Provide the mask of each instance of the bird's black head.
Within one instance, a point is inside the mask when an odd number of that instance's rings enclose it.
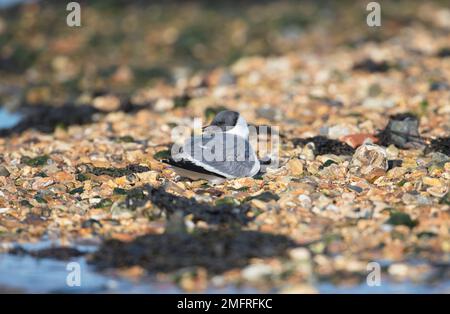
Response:
[[[229,128],[227,129],[233,128],[237,124],[239,117],[239,113],[234,111],[225,110],[220,112],[215,116],[215,117],[211,123],[211,126],[215,126],[219,127],[224,130],[225,129]]]

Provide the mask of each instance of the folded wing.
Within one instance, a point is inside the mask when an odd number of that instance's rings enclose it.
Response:
[[[220,133],[214,133],[191,137],[185,142],[180,153],[175,159],[178,162],[186,162],[188,166],[192,164],[208,171],[227,178],[246,177],[250,177],[254,175],[259,171],[260,165],[255,153],[248,140],[240,136],[234,134]]]

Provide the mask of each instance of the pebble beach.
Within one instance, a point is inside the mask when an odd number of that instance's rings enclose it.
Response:
[[[239,11],[227,4],[183,3],[152,4],[103,1],[90,5],[82,3],[83,25],[76,29],[65,26],[65,7],[51,1],[40,1],[0,9],[0,112],[6,124],[0,129],[0,291],[39,292],[72,291],[66,284],[65,264],[77,260],[86,271],[86,286],[76,287],[80,292],[243,292],[308,293],[450,292],[450,6],[444,1],[404,1],[382,4],[382,27],[367,27],[365,1],[320,4],[313,2],[282,2],[261,4],[251,1]],[[170,151],[174,126],[190,126],[195,117],[207,124],[221,109],[237,110],[250,124],[278,129],[277,165],[254,177],[228,180],[220,184],[182,178],[161,161]],[[371,286],[366,276],[379,265],[381,285]],[[47,284],[28,283],[34,272],[25,269],[35,269]]]

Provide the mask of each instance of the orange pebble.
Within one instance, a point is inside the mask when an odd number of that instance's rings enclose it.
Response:
[[[378,138],[371,134],[366,133],[362,133],[360,134],[353,134],[344,136],[340,138],[340,140],[346,143],[354,148],[356,148],[360,146],[364,143],[365,140],[370,139],[371,139],[373,143],[377,143],[379,140]]]

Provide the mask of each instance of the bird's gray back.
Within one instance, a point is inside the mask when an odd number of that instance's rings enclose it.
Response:
[[[183,153],[187,154],[194,160],[215,169],[220,172],[235,177],[241,177],[248,176],[258,161],[253,149],[248,140],[238,135],[225,133],[214,133],[210,134],[205,134],[198,136],[191,137],[183,146]]]

